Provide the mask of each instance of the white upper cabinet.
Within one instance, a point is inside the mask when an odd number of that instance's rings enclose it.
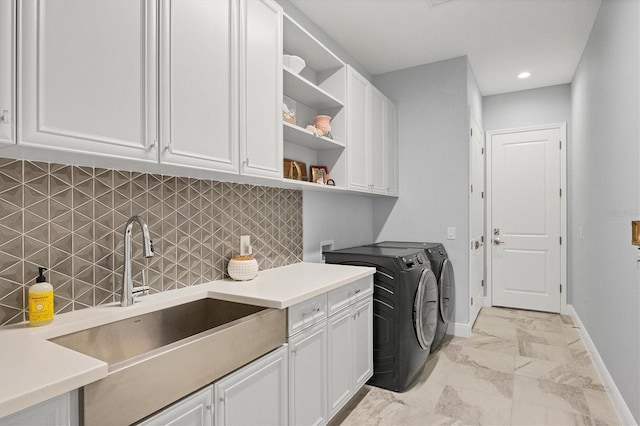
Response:
[[[239,169],[238,121],[237,34],[237,2],[229,0],[202,1],[198,0],[161,0],[160,47],[161,162],[237,173]]]
[[[157,118],[156,94],[157,90],[156,39],[156,2],[152,0],[135,0],[123,1],[101,0],[82,1],[72,0],[22,0],[20,20],[21,53],[20,58],[20,144],[117,157],[123,157],[157,162],[156,136]]]
[[[396,107],[390,100],[356,71],[352,67],[348,67],[347,85],[348,89],[347,108],[347,141],[349,189],[384,195],[398,195],[397,113]]]
[[[349,189],[368,191],[370,190],[370,150],[368,120],[369,108],[369,93],[368,88],[369,82],[351,67],[347,67],[347,72],[347,108],[348,112],[347,117],[347,133],[348,175]]]
[[[384,185],[387,195],[399,196],[399,156],[398,133],[398,118],[396,105],[387,98],[385,98],[384,119],[385,126],[384,133],[384,173]]]
[[[386,189],[384,185],[384,175],[385,143],[385,116],[384,112],[385,108],[385,96],[373,86],[369,85],[370,97],[369,122],[368,126],[370,134],[370,188],[373,192],[380,193],[385,193]]]
[[[16,31],[15,23],[16,5],[15,0],[0,0],[0,147],[4,145],[15,144],[15,94],[15,61]]]
[[[280,179],[282,175],[283,159],[282,136],[282,115],[280,102],[282,95],[282,9],[276,2],[269,0],[241,0],[240,27],[240,144],[241,174],[247,175]]]

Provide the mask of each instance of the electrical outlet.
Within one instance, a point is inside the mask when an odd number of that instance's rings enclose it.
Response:
[[[247,256],[252,254],[252,249],[251,245],[250,236],[248,235],[244,235],[240,237],[240,256]]]
[[[326,251],[332,251],[334,248],[334,240],[326,240],[320,242],[320,250],[322,258],[322,262],[324,263],[325,262],[325,258],[323,253]]]
[[[447,230],[447,239],[455,239],[456,237],[456,228],[454,227],[448,227]]]

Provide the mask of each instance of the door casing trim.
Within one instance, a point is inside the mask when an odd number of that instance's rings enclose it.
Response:
[[[567,248],[568,242],[567,231],[567,127],[566,122],[532,126],[486,131],[485,147],[486,157],[486,213],[485,217],[486,253],[486,295],[485,306],[493,306],[492,264],[493,246],[490,240],[492,225],[491,221],[492,215],[492,136],[527,131],[559,129],[561,146],[560,151],[560,183],[562,194],[560,205],[560,218],[561,222],[560,233],[562,244],[560,251],[561,278],[562,290],[560,297],[560,314],[567,314],[567,284],[568,280],[567,271]]]

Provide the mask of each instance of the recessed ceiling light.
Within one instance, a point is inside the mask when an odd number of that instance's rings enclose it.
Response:
[[[522,72],[518,75],[519,80],[520,79],[525,79],[531,76],[531,73],[526,71]]]

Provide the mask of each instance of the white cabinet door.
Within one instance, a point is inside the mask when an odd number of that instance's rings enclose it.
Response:
[[[203,389],[168,407],[157,414],[138,424],[138,426],[213,426],[213,386],[210,385]]]
[[[0,426],[75,426],[79,424],[77,396],[77,391],[73,391],[68,393],[55,397],[31,407],[0,419]]]
[[[329,378],[329,414],[331,418],[345,405],[354,393],[353,368],[353,353],[352,308],[347,308],[329,317],[329,354],[328,358]]]
[[[373,321],[372,298],[368,297],[357,304],[354,309],[353,333],[354,351],[353,357],[354,361],[354,370],[355,390],[357,390],[366,383],[366,382],[373,374]]]
[[[156,43],[157,12],[154,0],[135,0],[123,1],[101,0],[84,1],[70,0],[22,0],[20,25],[21,41],[20,125],[21,129],[20,144],[110,156],[134,158],[157,162],[156,141],[157,114],[156,99],[157,86]]]
[[[288,423],[287,360],[287,346],[278,349],[231,374],[215,384],[216,426],[235,425],[233,426],[284,425]]]
[[[0,0],[0,147],[6,145],[15,144],[15,95],[16,97],[15,86],[16,81],[15,74],[16,18],[16,4],[15,0]]]
[[[347,89],[348,93],[347,102],[347,138],[346,142],[347,150],[347,165],[348,185],[349,189],[368,191],[370,190],[370,179],[369,175],[370,165],[369,138],[368,121],[367,117],[369,112],[369,82],[363,77],[349,66],[347,69]]]
[[[160,47],[160,64],[161,88],[160,93],[161,115],[161,162],[221,171],[239,172],[238,118],[237,105],[238,90],[237,65],[237,3],[230,0],[163,0],[161,4]]]
[[[386,192],[387,195],[399,195],[399,166],[398,126],[397,107],[387,98],[385,98],[384,119],[384,133],[385,137],[384,144],[384,177]]]
[[[373,86],[369,85],[370,95],[369,99],[370,103],[369,106],[368,127],[370,134],[369,140],[370,146],[369,150],[370,154],[370,185],[373,192],[382,194],[386,193],[386,189],[384,179],[384,166],[383,162],[385,153],[385,116],[384,112],[385,108],[385,96]]]
[[[283,18],[282,9],[276,2],[269,0],[242,0],[241,5],[240,34],[240,145],[241,173],[247,175],[281,179],[283,166],[282,89],[282,26]]]
[[[327,411],[327,349],[327,333],[328,327],[327,320],[300,333],[289,340],[290,360],[289,379],[289,415],[290,423],[294,425],[323,425],[328,422]]]

